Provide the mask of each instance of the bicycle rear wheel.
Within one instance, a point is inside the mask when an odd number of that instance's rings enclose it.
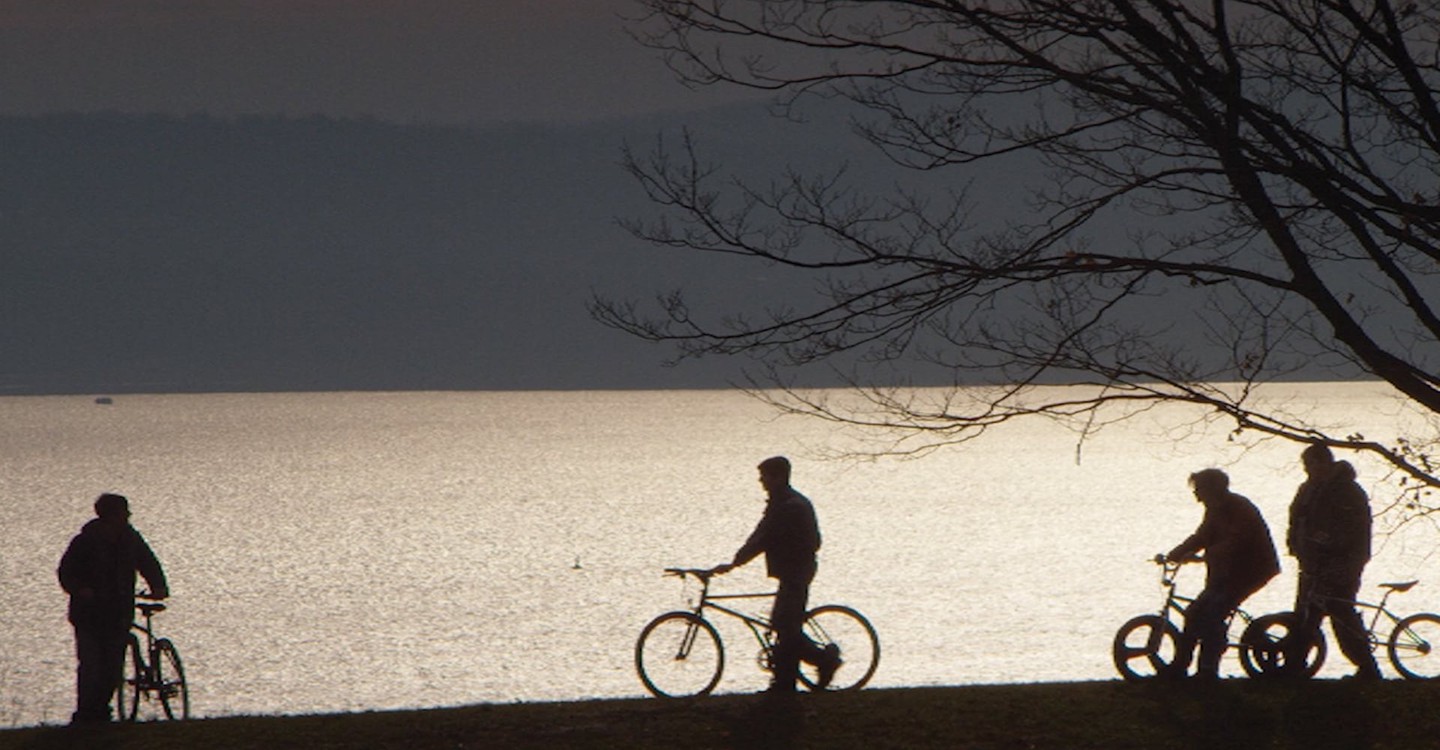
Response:
[[[635,662],[638,675],[647,689],[656,697],[674,698],[709,694],[720,681],[724,664],[723,646],[717,631],[709,622],[690,612],[677,611],[661,615],[650,622],[642,631],[636,643]]]
[[[190,714],[190,699],[182,661],[174,644],[167,639],[160,639],[156,645],[153,689],[161,704],[166,717],[172,719],[188,719]]]
[[[134,721],[138,712],[140,688],[145,684],[145,669],[140,645],[137,637],[132,634],[128,638],[124,657],[122,679],[117,687],[115,712],[118,719],[122,721]]]
[[[1112,655],[1116,668],[1124,679],[1134,681],[1153,678],[1174,661],[1179,635],[1179,629],[1166,619],[1154,614],[1136,616],[1122,625],[1115,635],[1112,647]]]
[[[869,681],[877,669],[880,656],[880,645],[877,634],[870,622],[856,610],[842,605],[827,605],[813,609],[808,613],[803,627],[805,635],[821,649],[832,643],[839,649],[841,664],[826,689],[836,691],[860,689]],[[818,667],[802,660],[798,679],[809,689],[814,690],[819,678]]]
[[[1420,613],[1405,618],[1398,623],[1392,633],[1387,645],[1389,659],[1398,672],[1408,679],[1427,680],[1440,677],[1440,616],[1429,613]]]
[[[1297,625],[1297,615],[1292,612],[1277,612],[1256,617],[1247,627],[1241,637],[1240,659],[1245,670],[1251,677],[1274,677],[1283,676],[1290,673],[1286,649]],[[1328,647],[1324,634],[1317,630],[1305,655],[1305,667],[1297,674],[1306,678],[1314,676],[1324,663]]]

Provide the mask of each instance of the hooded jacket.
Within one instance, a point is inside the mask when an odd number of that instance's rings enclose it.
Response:
[[[95,518],[88,522],[71,541],[60,561],[57,573],[61,587],[70,595],[68,615],[71,622],[78,625],[128,627],[133,617],[137,573],[143,576],[152,593],[162,597],[168,595],[168,585],[160,563],[140,533],[128,524],[120,525]]]
[[[1297,558],[1302,571],[1310,573],[1356,575],[1361,571],[1371,556],[1372,519],[1368,497],[1356,481],[1356,472],[1348,461],[1337,461],[1317,476],[1311,477],[1301,484],[1291,505],[1287,544],[1290,553]]]

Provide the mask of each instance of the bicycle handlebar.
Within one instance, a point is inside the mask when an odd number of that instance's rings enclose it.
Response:
[[[1184,564],[1205,562],[1203,555],[1192,555],[1184,559],[1176,560],[1171,559],[1164,553],[1157,553],[1150,561],[1159,565],[1172,565],[1177,567]]]
[[[665,575],[679,577],[693,576],[702,582],[706,581],[715,575],[713,571],[709,569],[685,568],[679,568],[671,567],[665,569]]]

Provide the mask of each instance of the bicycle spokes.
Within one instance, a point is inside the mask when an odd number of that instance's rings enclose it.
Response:
[[[1112,654],[1116,668],[1126,680],[1136,680],[1154,677],[1174,661],[1180,632],[1172,623],[1156,615],[1142,615],[1131,619],[1118,630],[1113,643]]]
[[[1440,616],[1428,613],[1420,613],[1408,617],[1398,622],[1388,644],[1388,655],[1393,666],[1407,679],[1434,679],[1440,676]]]
[[[812,610],[805,621],[804,632],[815,648],[822,652],[814,658],[820,662],[838,658],[838,667],[832,674],[827,690],[853,690],[864,686],[875,673],[880,657],[880,644],[874,628],[865,617],[853,609],[840,605],[825,605]],[[820,683],[820,664],[811,664],[808,659],[801,666],[801,681],[810,688]]]
[[[636,644],[635,659],[637,669],[645,685],[653,694],[663,697],[683,697],[708,693],[718,684],[723,667],[723,650],[718,634],[710,624],[689,612],[675,612],[658,617],[643,630]]]

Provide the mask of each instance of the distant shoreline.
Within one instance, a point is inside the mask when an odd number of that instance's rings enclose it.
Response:
[[[268,394],[369,393],[431,393],[624,392],[684,391],[707,392],[743,390],[740,386],[720,384],[666,387],[654,385],[578,387],[515,386],[511,387],[405,387],[401,385],[368,386],[349,384],[330,386],[258,387],[251,388],[220,385],[187,386],[176,384],[135,386],[38,388],[0,385],[0,397],[80,396],[94,398],[113,398],[122,396]],[[1273,381],[1269,385],[1341,383],[1381,384],[1386,381],[1375,378],[1326,379],[1299,377]],[[849,386],[837,384],[795,385],[796,390],[848,390]],[[936,389],[952,387],[945,383],[922,384],[892,387],[901,388]],[[972,383],[963,387],[991,387],[991,383]],[[1059,387],[1067,384],[1037,384],[1036,387]]]

